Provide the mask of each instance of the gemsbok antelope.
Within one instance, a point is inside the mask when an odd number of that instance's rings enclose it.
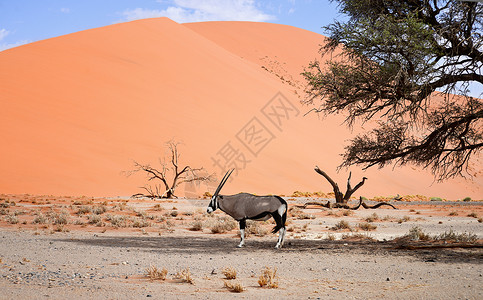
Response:
[[[284,237],[286,231],[285,224],[287,216],[287,202],[281,197],[272,195],[264,196],[258,196],[247,193],[241,193],[234,195],[218,195],[234,169],[227,172],[221,181],[210,201],[207,212],[211,213],[219,208],[239,222],[241,240],[238,247],[243,247],[245,243],[245,235],[246,219],[261,221],[267,220],[272,216],[277,224],[273,229],[272,233],[279,231],[278,241],[275,248],[282,248]]]

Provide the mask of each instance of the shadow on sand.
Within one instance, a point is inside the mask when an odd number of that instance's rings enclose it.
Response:
[[[143,237],[96,236],[92,238],[64,239],[57,241],[75,243],[108,248],[122,248],[134,251],[144,251],[160,253],[187,254],[207,254],[254,253],[266,251],[281,252],[285,254],[305,252],[335,255],[354,254],[361,254],[369,257],[381,255],[388,256],[408,256],[426,262],[455,263],[466,263],[483,264],[483,248],[460,249],[462,248],[406,250],[398,248],[398,244],[393,242],[351,241],[310,240],[292,239],[286,239],[283,249],[278,250],[274,249],[276,238],[270,239],[257,239],[247,240],[245,248],[237,248],[238,240],[230,237],[194,236],[178,237],[180,236]]]

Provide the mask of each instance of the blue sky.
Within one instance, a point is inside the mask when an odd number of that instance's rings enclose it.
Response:
[[[165,16],[180,23],[188,22],[238,20],[248,21],[269,22],[290,25],[322,34],[326,32],[321,28],[331,23],[336,19],[341,20],[345,17],[337,12],[337,4],[326,0],[175,0],[0,0],[0,51],[25,44],[88,29],[139,19]],[[479,97],[483,94],[483,85],[475,83],[470,84],[471,95]]]
[[[189,22],[224,20],[238,20],[268,22],[290,25],[323,34],[321,27],[327,25],[337,18],[341,17],[337,12],[337,5],[327,0],[283,0],[279,1],[265,0],[0,0],[0,51],[27,43],[67,34],[79,31],[142,18],[166,16],[180,23]]]

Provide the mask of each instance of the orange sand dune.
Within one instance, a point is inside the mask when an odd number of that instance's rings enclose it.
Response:
[[[323,42],[323,36],[294,27],[264,23],[236,22],[215,22],[180,24],[165,18],[156,18],[112,25],[33,43],[0,52],[0,136],[2,143],[0,150],[0,192],[5,193],[59,194],[103,196],[128,195],[138,192],[145,181],[143,176],[137,175],[127,178],[122,172],[133,169],[133,161],[157,163],[157,158],[165,155],[164,143],[173,138],[181,142],[181,162],[188,162],[193,166],[203,166],[220,177],[224,169],[236,167],[237,171],[222,192],[229,193],[247,191],[260,194],[267,193],[289,194],[295,190],[312,191],[332,191],[327,182],[312,170],[316,164],[328,172],[344,187],[347,173],[336,173],[344,143],[351,135],[337,116],[320,121],[316,115],[303,116],[308,109],[299,104],[303,81],[299,74],[308,63],[318,56],[318,45]],[[362,171],[356,167],[352,168],[354,185],[363,175],[369,178],[358,196],[421,194],[456,199],[468,196],[477,199],[483,198],[483,183],[479,164],[474,173],[479,175],[468,181],[461,179],[436,184],[428,172],[409,167],[404,168]],[[178,194],[202,193],[213,187],[204,185],[180,187]]]

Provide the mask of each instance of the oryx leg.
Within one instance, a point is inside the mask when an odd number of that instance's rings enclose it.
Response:
[[[246,220],[244,219],[239,221],[240,232],[241,240],[239,245],[237,246],[240,248],[244,246],[245,242],[245,234]]]
[[[280,249],[278,248],[282,248],[285,234],[286,230],[285,226],[284,228],[283,226],[279,231],[279,235],[277,244],[276,244],[275,248]]]
[[[277,243],[275,247],[276,248],[278,249],[282,247],[286,230],[285,226],[286,216],[286,205],[283,205],[273,214],[273,218],[275,219],[277,225],[280,229],[279,230],[279,235]]]

